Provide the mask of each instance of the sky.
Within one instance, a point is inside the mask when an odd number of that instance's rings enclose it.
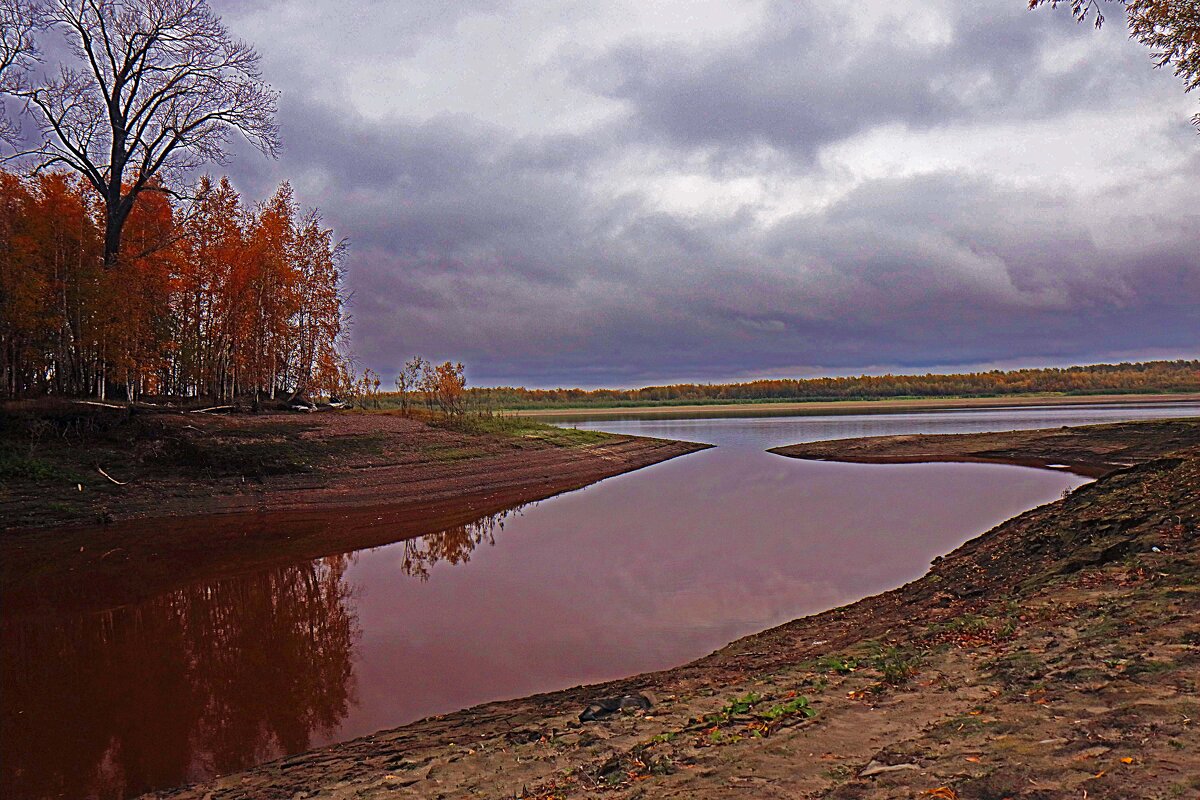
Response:
[[[282,155],[273,162],[242,146],[224,168],[249,198],[265,198],[284,178],[351,246],[346,264],[354,352],[388,381],[410,355],[464,362],[472,385],[635,386],[651,383],[1051,365],[1200,356],[1200,137],[1190,122],[1198,100],[1128,37],[1115,10],[1102,30],[1074,23],[1063,9],[1027,11],[1025,0],[958,0],[586,2],[213,1],[233,33],[258,47],[265,79],[278,89]]]

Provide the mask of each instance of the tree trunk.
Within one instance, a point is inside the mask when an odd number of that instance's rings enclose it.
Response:
[[[104,247],[104,269],[111,269],[116,266],[119,255],[124,218],[120,215],[115,213],[109,214],[106,221]]]
[[[123,227],[131,211],[136,198],[132,194],[122,198],[119,191],[117,187],[106,201],[104,252],[104,269],[111,269],[116,266],[119,256]]]

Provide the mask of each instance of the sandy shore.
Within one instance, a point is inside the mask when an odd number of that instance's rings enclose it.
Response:
[[[896,413],[908,411],[1045,406],[1072,406],[1110,404],[1200,402],[1200,394],[1190,394],[1104,395],[1073,396],[1057,395],[946,399],[847,400],[843,401],[656,405],[643,406],[528,409],[506,412],[519,416],[548,419],[585,417],[597,419],[616,418],[632,415],[645,416],[708,413],[716,415],[827,414]]]
[[[1099,477],[1120,468],[1131,466],[1161,454],[1200,443],[1200,418],[1173,420],[1156,420],[1051,429],[969,434],[915,435],[883,436],[821,441],[773,448],[769,452],[794,458],[862,463],[980,462],[1061,468],[1092,477]]]
[[[176,798],[578,797],[767,798],[1067,798],[1192,797],[1200,790],[1200,686],[1200,441],[1166,455],[1145,449],[1135,461],[1049,505],[1024,513],[936,560],[926,576],[904,587],[739,640],[700,661],[662,672],[469,709],[278,761],[198,786],[159,794]],[[653,704],[581,723],[578,714],[598,699],[642,695]],[[1067,452],[1042,452],[1042,456],[1067,459]]]

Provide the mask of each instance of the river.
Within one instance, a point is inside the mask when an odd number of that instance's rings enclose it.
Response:
[[[3,796],[121,797],[232,771],[278,756],[475,704],[679,665],[749,633],[888,589],[921,576],[930,560],[1023,510],[1055,499],[1087,480],[1065,472],[986,464],[862,465],[799,461],[764,453],[770,447],[804,441],[879,434],[977,432],[1200,414],[1194,403],[852,415],[685,419],[555,420],[559,424],[712,443],[718,446],[468,525],[391,545],[249,574],[218,576],[130,607],[34,616],[3,615]]]

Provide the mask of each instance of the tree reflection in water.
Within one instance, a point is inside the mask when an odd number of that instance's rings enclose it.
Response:
[[[344,577],[348,558],[339,556],[279,568],[253,575],[220,579],[168,593],[138,606],[61,617],[3,620],[3,775],[0,794],[6,797],[120,797],[241,768],[280,754],[307,749],[314,734],[330,734],[348,712],[353,692],[351,650],[358,631]]]
[[[506,518],[522,513],[530,504],[523,504],[481,518],[473,522],[436,533],[403,541],[403,557],[401,566],[404,573],[422,580],[428,580],[431,568],[440,562],[456,565],[469,561],[471,552],[481,544],[494,545],[496,530],[503,530]]]
[[[236,771],[281,755],[307,750],[315,739],[332,740],[354,701],[353,648],[359,634],[351,588],[344,577],[354,555],[339,555],[275,568],[250,575],[217,578],[166,593],[142,604],[89,613],[74,611],[21,616],[5,614],[2,623],[2,705],[0,797],[122,797]],[[404,542],[403,572],[426,581],[435,563],[464,564],[479,544],[493,544],[496,532],[519,507]]]

